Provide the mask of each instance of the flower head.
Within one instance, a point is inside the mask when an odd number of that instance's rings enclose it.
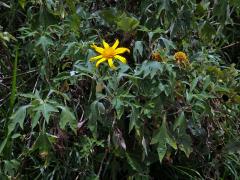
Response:
[[[175,60],[179,63],[184,63],[184,65],[187,61],[188,63],[188,58],[186,54],[184,52],[178,51],[180,52],[176,52],[174,55]]]
[[[161,61],[162,59],[160,53],[156,52],[153,52],[151,55],[152,59],[154,60]]]
[[[166,61],[166,49],[159,49],[156,51],[152,52],[151,57],[152,59],[157,61],[164,62]]]
[[[106,61],[108,61],[110,68],[115,69],[116,67],[114,65],[113,60],[117,59],[123,63],[126,64],[127,62],[126,58],[119,55],[125,52],[129,52],[130,54],[130,50],[127,48],[121,47],[117,48],[119,44],[119,40],[116,40],[113,46],[108,46],[110,45],[103,40],[103,48],[101,47],[96,46],[95,44],[91,45],[91,46],[94,50],[100,54],[100,55],[90,58],[90,61],[97,61],[96,66],[97,67],[102,63]]]

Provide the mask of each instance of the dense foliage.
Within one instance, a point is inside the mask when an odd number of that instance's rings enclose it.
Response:
[[[240,176],[240,90],[239,53],[240,29],[240,0],[221,0],[217,1],[197,0],[87,0],[0,0],[0,174],[0,179],[174,179],[231,179],[238,180]],[[91,45],[102,46],[102,39],[111,45],[119,38],[120,46],[131,50],[121,55],[127,59],[127,64],[114,60],[115,69],[111,69],[104,61],[97,69],[94,62],[88,60],[98,54]]]

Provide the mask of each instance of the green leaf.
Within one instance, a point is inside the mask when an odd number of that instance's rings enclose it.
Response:
[[[135,18],[133,17],[128,17],[124,12],[119,18],[118,16],[118,20],[115,21],[117,25],[118,29],[120,29],[124,31],[125,32],[130,32],[136,29],[138,26],[140,22]]]
[[[34,117],[33,115],[31,123],[32,129],[34,129],[35,128],[41,116],[41,112],[40,111],[36,111],[38,112],[34,113]]]
[[[61,129],[64,129],[65,128],[67,124],[69,124],[72,130],[76,133],[77,129],[77,121],[75,115],[70,111],[68,107],[60,106],[59,106],[61,109],[62,110],[59,124]]]
[[[102,103],[97,100],[93,102],[90,107],[90,112],[88,124],[89,129],[93,132],[94,135],[96,135],[97,131],[97,121],[102,119],[101,114],[104,114],[105,112],[105,108],[103,104],[104,103]]]
[[[167,129],[166,116],[167,115],[164,115],[161,127],[160,128],[152,139],[151,142],[151,144],[158,144],[157,149],[158,154],[160,162],[162,162],[163,157],[164,157],[167,150],[167,144],[171,146],[172,148],[177,149],[177,145],[175,139],[172,138]]]
[[[166,144],[163,144],[159,143],[157,147],[157,151],[160,162],[162,162],[163,159],[167,151],[167,147]]]
[[[212,36],[215,34],[216,30],[214,28],[209,22],[205,21],[203,24],[202,29],[201,27],[201,32],[200,34],[204,40],[208,41],[208,42],[212,40]]]
[[[2,142],[1,141],[0,150],[0,155],[2,155],[2,153],[7,144],[10,137],[8,134],[7,137],[6,136]]]
[[[194,92],[193,91],[196,87],[199,80],[199,77],[197,77],[192,81],[190,89],[190,92]]]
[[[135,70],[135,75],[137,76],[141,74],[143,74],[143,78],[148,77],[146,76],[150,75],[151,79],[158,73],[156,72],[163,72],[163,68],[161,64],[161,63],[154,61],[144,61],[140,67],[140,69],[136,71]]]
[[[137,160],[132,157],[127,153],[126,152],[127,161],[129,164],[133,169],[134,170],[138,172],[142,172],[143,170],[141,166],[137,161]]]
[[[10,120],[8,126],[8,134],[10,134],[14,129],[17,123],[18,125],[18,122],[20,126],[23,130],[23,125],[26,115],[26,109],[32,105],[27,105],[25,106],[21,106],[10,118]]]
[[[177,137],[177,141],[179,149],[181,150],[185,153],[188,158],[189,156],[193,150],[191,146],[192,145],[192,141],[190,136],[186,133],[187,123],[185,117],[184,112],[181,112],[180,116],[178,118],[174,124],[174,130],[178,129],[177,134],[178,134]]]
[[[13,176],[14,176],[14,175],[19,167],[20,166],[20,162],[15,159],[11,159],[13,160],[4,160],[4,171],[5,173],[10,175]]]
[[[110,25],[111,25],[115,24],[115,20],[123,14],[123,13],[119,11],[116,9],[112,8],[108,8],[108,9],[101,10],[99,13],[100,17],[107,23]]]
[[[120,98],[119,97],[115,97],[112,101],[112,104],[115,109],[116,109],[117,117],[118,119],[122,119],[121,118],[124,112],[124,104]]]
[[[10,6],[5,3],[1,1],[0,2],[0,6],[1,6],[8,8],[12,8]]]
[[[176,47],[172,41],[162,37],[160,39],[162,40],[164,44],[167,49],[172,49],[170,48],[176,49]]]
[[[24,9],[26,2],[26,0],[18,0],[19,3],[22,8]]]
[[[46,101],[41,101],[40,105],[33,109],[35,111],[40,111],[48,124],[49,122],[49,118],[51,113],[55,112],[59,112],[55,107],[50,104],[45,102]]]
[[[45,51],[49,48],[48,47],[54,44],[53,42],[49,37],[45,36],[41,36],[37,42],[36,45],[37,46],[41,45],[44,52],[47,52]]]
[[[185,121],[185,117],[184,112],[181,112],[180,116],[178,118],[175,122],[174,125],[173,130],[177,130],[175,129],[182,126],[184,121]]]
[[[138,117],[138,113],[137,108],[133,105],[131,106],[132,110],[130,115],[129,130],[129,134],[131,132],[133,128],[137,128],[138,127],[137,123]]]
[[[191,148],[192,142],[191,137],[187,134],[186,133],[186,132],[181,131],[181,133],[180,131],[181,135],[177,140],[179,144],[179,149],[183,151],[186,155],[188,158],[190,154],[191,154],[193,150],[192,146]]]
[[[47,134],[43,133],[41,133],[38,137],[34,143],[32,147],[32,151],[39,150],[39,153],[45,152],[49,152],[52,148],[51,142],[49,140]]]
[[[143,54],[143,42],[141,41],[136,41],[133,49],[133,56],[135,60],[136,61],[137,61],[138,53],[141,57]]]

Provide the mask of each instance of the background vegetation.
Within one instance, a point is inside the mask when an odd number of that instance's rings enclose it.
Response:
[[[240,179],[240,76],[239,72],[240,46],[240,0],[220,0],[216,1],[198,0],[86,0],[6,0],[0,2],[0,179],[174,179]],[[119,63],[117,70],[112,70],[106,65],[101,65],[98,69],[89,60],[95,53],[90,46],[93,42],[99,46],[103,39],[112,44],[116,39],[120,39],[120,45],[130,49],[132,53],[123,55],[129,60],[127,65]],[[190,63],[186,66],[177,63],[173,55],[178,51],[186,52]],[[152,53],[159,53],[160,58],[155,58]]]

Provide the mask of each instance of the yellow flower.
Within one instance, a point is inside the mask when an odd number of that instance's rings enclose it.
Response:
[[[119,40],[116,40],[114,44],[110,47],[108,43],[106,43],[103,39],[103,44],[104,48],[96,46],[95,44],[91,45],[91,46],[94,50],[100,54],[100,55],[90,58],[90,61],[97,61],[96,66],[97,67],[102,63],[106,61],[108,61],[110,68],[115,69],[116,67],[114,65],[113,60],[116,59],[120,60],[122,63],[126,64],[127,62],[126,58],[119,55],[127,51],[128,52],[130,53],[130,50],[127,48],[122,47],[118,48],[117,47],[119,44]]]
[[[166,49],[159,49],[158,51],[154,51],[151,55],[151,57],[153,60],[162,61],[160,62],[165,62],[166,60]]]
[[[153,60],[161,61],[162,59],[162,58],[160,54],[160,53],[157,52],[153,52],[151,56]]]
[[[180,52],[176,52],[174,55],[175,60],[179,63],[184,63],[188,62],[188,58],[186,54],[184,52],[178,51]]]

